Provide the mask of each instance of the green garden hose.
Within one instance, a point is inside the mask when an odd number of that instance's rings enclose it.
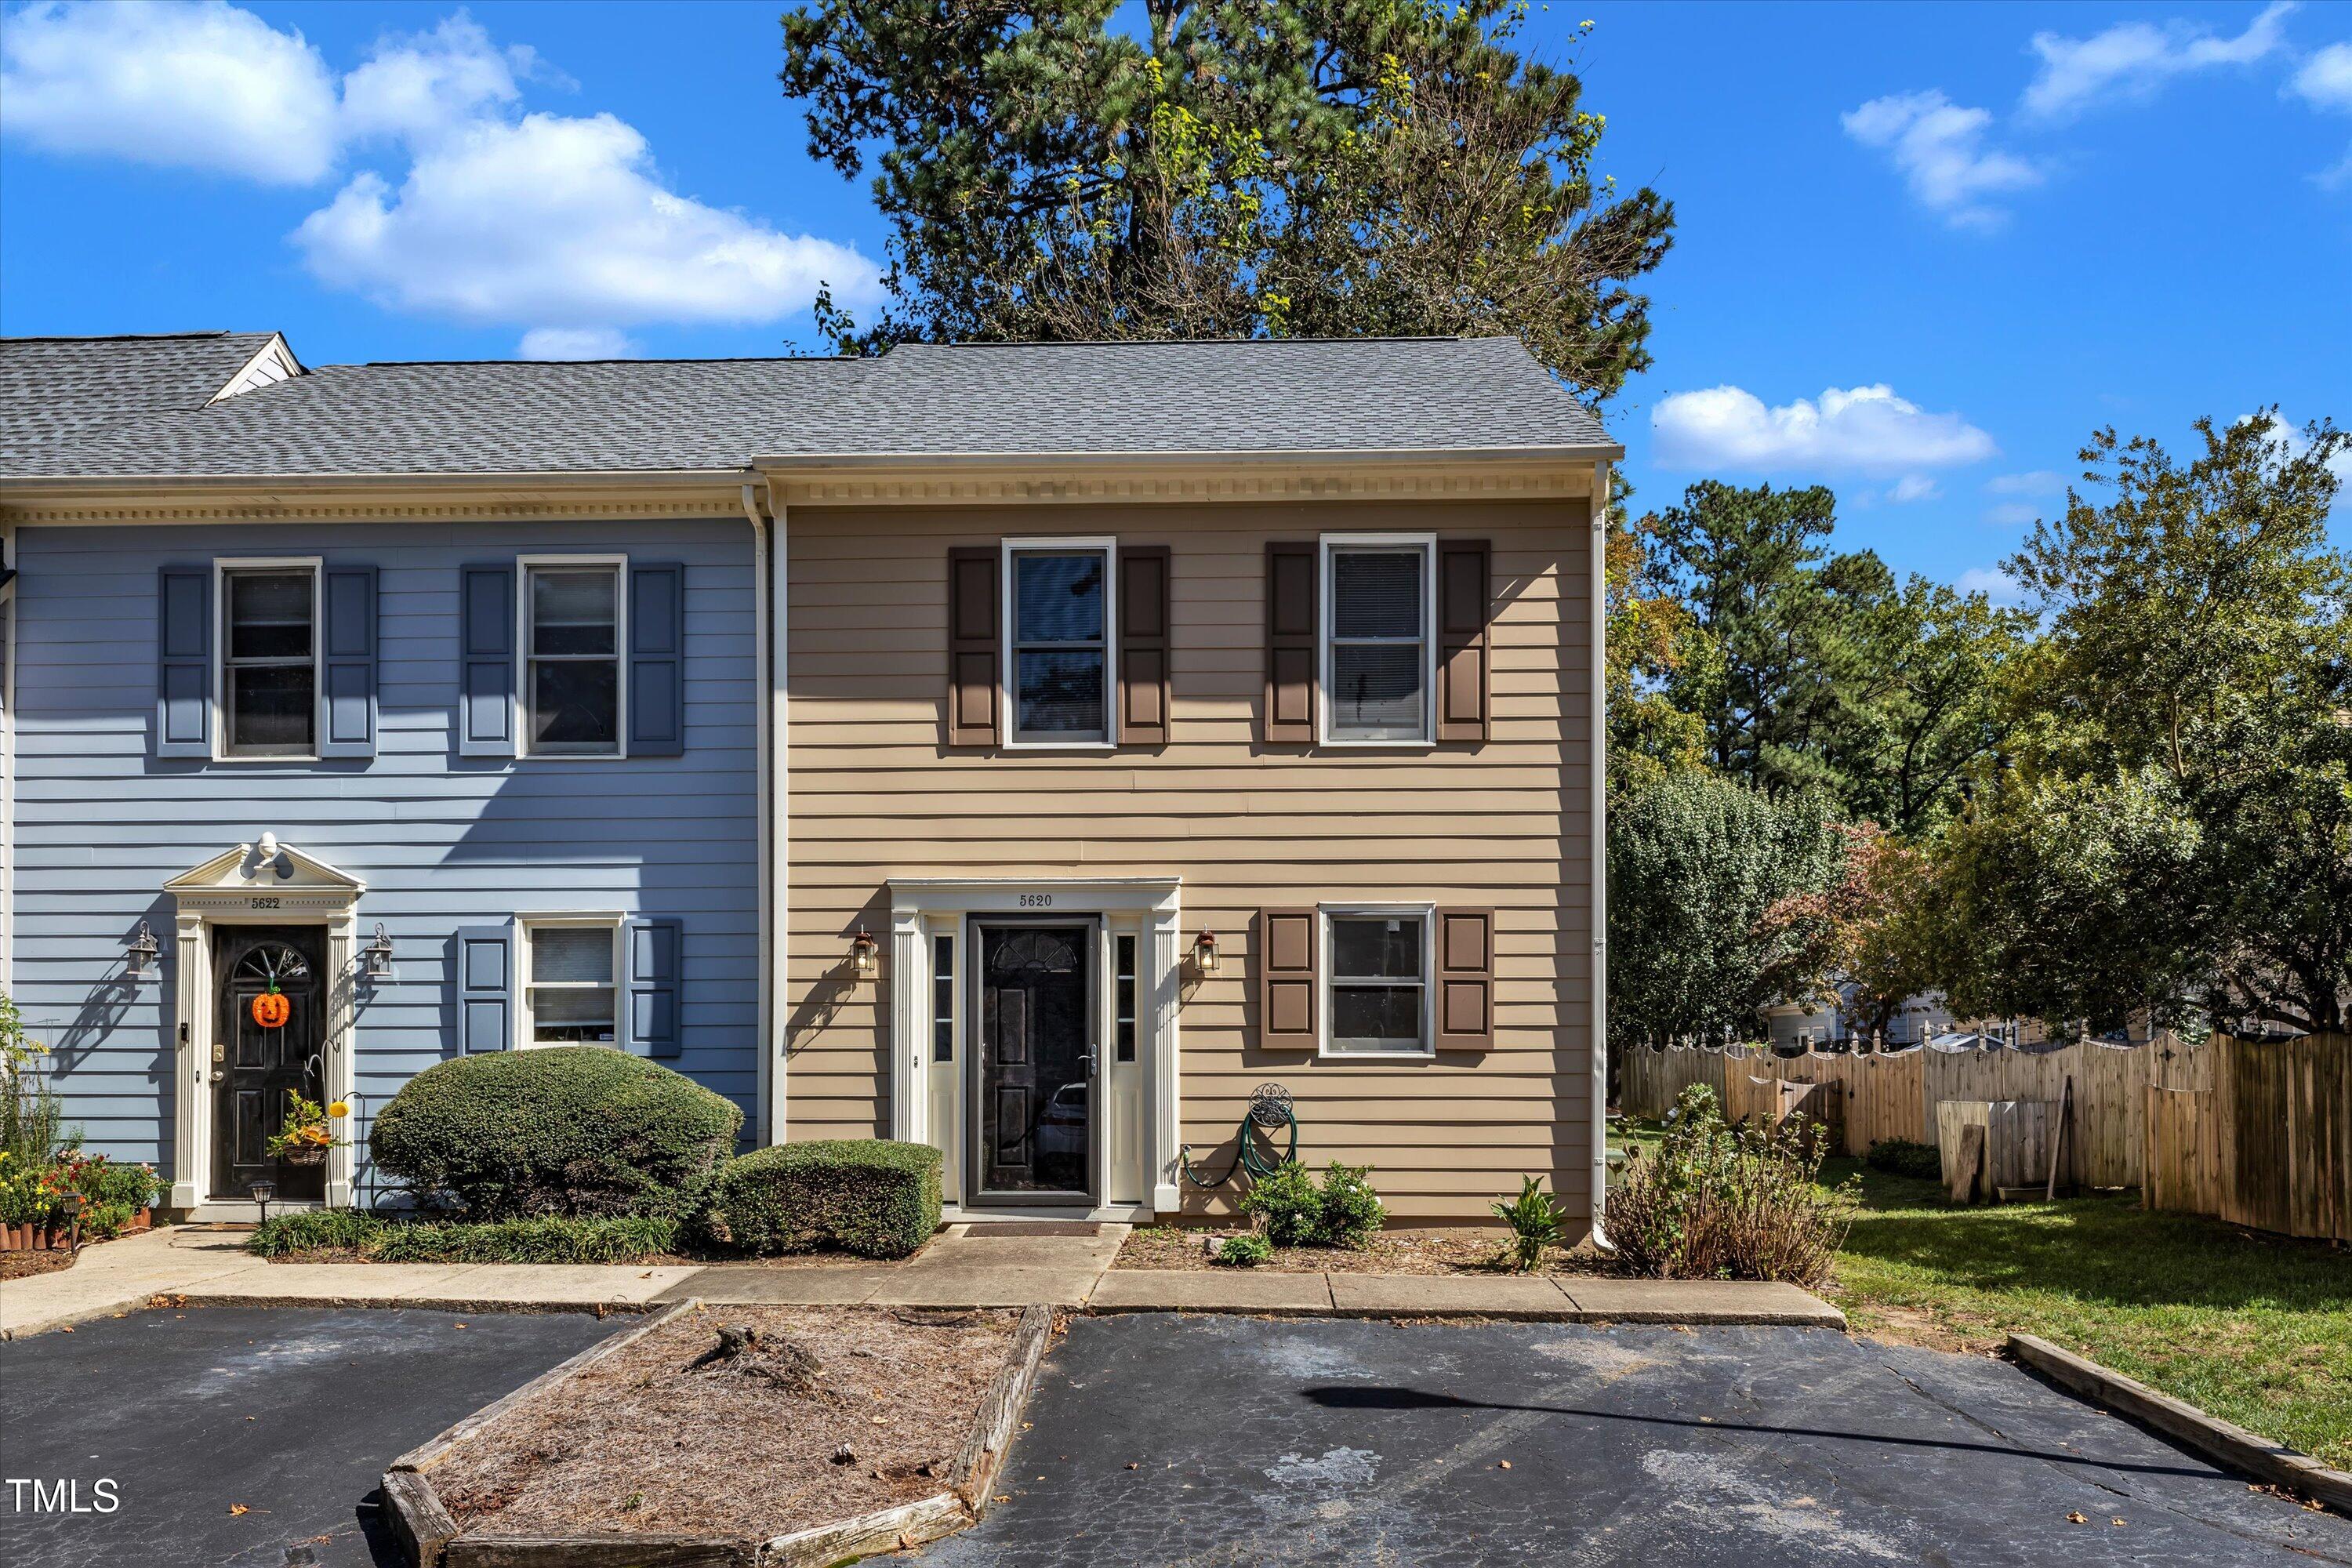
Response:
[[[1204,1179],[1192,1168],[1188,1143],[1180,1149],[1180,1163],[1186,1178],[1206,1191],[1229,1184],[1237,1173],[1246,1173],[1253,1182],[1265,1180],[1297,1155],[1297,1124],[1290,1095],[1282,1084],[1268,1082],[1253,1089],[1248,1109],[1235,1133],[1236,1152],[1225,1173],[1213,1179]],[[1288,1128],[1288,1147],[1280,1160],[1270,1159],[1273,1131],[1285,1127]],[[1266,1131],[1263,1149],[1252,1134],[1253,1126]]]

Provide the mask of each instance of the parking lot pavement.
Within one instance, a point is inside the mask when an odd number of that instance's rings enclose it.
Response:
[[[1870,1344],[1823,1330],[1494,1324],[1473,1326],[1150,1315],[1077,1321],[1048,1359],[988,1521],[919,1553],[929,1568],[1301,1564],[2352,1564],[2352,1521],[2302,1510],[1996,1361]]]
[[[281,1568],[299,1546],[323,1568],[400,1562],[364,1503],[389,1460],[625,1323],[579,1314],[462,1314],[422,1310],[199,1308],[141,1312],[0,1345],[0,1563],[15,1568],[193,1568],[218,1563]],[[87,1511],[40,1511],[32,1488],[10,1480],[74,1483],[66,1500]]]

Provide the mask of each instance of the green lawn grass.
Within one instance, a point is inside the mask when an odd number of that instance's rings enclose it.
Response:
[[[1995,1348],[2009,1331],[2032,1332],[2335,1466],[2352,1468],[2352,1251],[2238,1229],[2201,1216],[2142,1211],[2135,1194],[1973,1207],[1949,1206],[1937,1184],[1886,1175],[1844,1159],[1825,1164],[1825,1181],[1859,1175],[1862,1205],[1824,1293],[1842,1306],[1857,1333],[1953,1348]],[[1632,1141],[1654,1142],[1654,1128],[1628,1126]]]

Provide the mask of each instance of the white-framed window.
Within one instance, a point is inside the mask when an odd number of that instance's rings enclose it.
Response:
[[[523,653],[521,744],[527,756],[625,756],[627,685],[624,667],[628,645],[626,557],[611,555],[525,556],[519,563],[519,644]]]
[[[622,919],[616,915],[525,917],[521,922],[520,976],[523,1003],[520,1039],[524,1047],[582,1044],[619,1044]]]
[[[1428,1057],[1433,1053],[1430,976],[1433,966],[1434,906],[1424,904],[1325,906],[1320,911],[1320,970],[1324,990],[1322,1052],[1331,1056]]]
[[[1435,538],[1430,535],[1340,534],[1322,538],[1322,741],[1336,745],[1433,744]]]
[[[215,600],[220,618],[214,685],[219,715],[217,754],[224,759],[310,760],[316,757],[321,638],[320,561],[317,556],[219,560],[215,564]]]
[[[1003,541],[1003,658],[1008,745],[1014,747],[1107,747],[1116,743],[1116,544],[1111,539],[1038,539]]]

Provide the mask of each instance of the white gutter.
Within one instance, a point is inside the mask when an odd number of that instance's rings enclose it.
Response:
[[[771,835],[772,768],[769,704],[761,700],[756,710],[757,795],[757,1037],[759,1043],[756,1079],[753,1142],[758,1148],[769,1145],[776,981],[770,965],[770,932],[774,905],[774,849]],[[751,529],[754,549],[755,679],[763,686],[768,680],[770,665],[769,529],[760,507],[753,483],[740,485],[740,501]]]
[[[1611,1249],[1604,1229],[1608,1170],[1606,1139],[1607,1048],[1606,956],[1607,899],[1606,852],[1606,562],[1610,469],[1606,465],[1596,466],[1591,515],[1591,617],[1592,651],[1591,662],[1591,876],[1592,941],[1591,952],[1590,1133],[1591,1162],[1590,1211],[1593,1244],[1604,1251]]]
[[[831,473],[916,468],[1123,468],[1165,465],[1209,467],[1223,469],[1317,464],[1364,468],[1432,465],[1524,465],[1533,460],[1551,459],[1571,466],[1612,461],[1625,455],[1622,446],[1599,441],[1589,445],[1534,445],[1494,447],[1212,449],[1029,450],[931,452],[918,451],[774,454],[753,457],[751,466],[770,473]]]

